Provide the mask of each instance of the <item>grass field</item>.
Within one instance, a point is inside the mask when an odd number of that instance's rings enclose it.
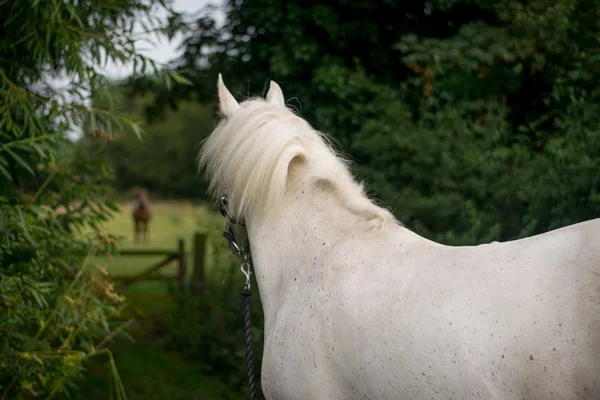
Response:
[[[133,223],[130,206],[126,204],[121,205],[121,211],[115,215],[115,218],[104,225],[103,230],[108,233],[117,234],[123,237],[119,247],[125,249],[176,249],[178,240],[184,239],[186,252],[190,252],[192,248],[192,239],[195,232],[205,232],[209,229],[209,225],[215,221],[215,216],[204,207],[196,206],[186,202],[173,202],[161,202],[153,204],[154,213],[149,230],[150,243],[134,243],[133,230]],[[132,284],[124,293],[133,307],[150,311],[166,311],[170,305],[168,297],[167,283],[157,281],[148,281]],[[152,264],[161,260],[163,256],[120,256],[116,258],[97,257],[92,261],[102,266],[112,275],[129,275],[141,272],[148,268]],[[174,276],[177,268],[177,262],[172,262],[161,270],[159,274]],[[191,274],[191,257],[188,257],[188,273]]]
[[[120,338],[109,347],[114,354],[115,360],[129,400],[184,400],[227,399],[236,398],[232,391],[214,378],[209,378],[202,375],[202,366],[185,361],[178,353],[165,351],[160,344],[160,339],[147,332],[143,332],[145,324],[136,324],[129,331],[136,339],[135,344]],[[154,204],[154,216],[150,226],[150,244],[134,244],[133,239],[133,223],[129,206],[124,204],[114,218],[102,227],[105,232],[124,236],[119,247],[129,249],[149,248],[176,249],[178,239],[184,239],[187,253],[191,251],[192,239],[194,232],[204,232],[222,222],[219,217],[205,208],[182,202],[160,202]],[[168,283],[162,281],[136,282],[123,292],[129,305],[124,311],[125,318],[136,317],[168,313],[173,304],[168,290]],[[88,379],[77,392],[76,399],[95,400],[112,398],[109,394],[109,369],[105,358],[99,357],[89,365]],[[112,259],[104,257],[95,257],[91,262],[105,267],[111,275],[127,275],[142,271],[161,257],[146,257],[120,256]],[[165,267],[164,275],[174,275],[176,270],[176,262]]]

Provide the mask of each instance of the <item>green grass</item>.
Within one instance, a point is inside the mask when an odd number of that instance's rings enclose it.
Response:
[[[135,248],[170,247],[175,247],[178,238],[186,240],[191,239],[191,235],[198,230],[203,231],[207,229],[207,221],[211,218],[211,214],[205,207],[193,205],[187,202],[161,202],[153,204],[153,215],[149,229],[151,242],[148,244],[135,244],[133,241],[133,220],[131,214],[131,205],[122,203],[120,212],[116,214],[114,219],[106,223],[103,227],[105,231],[126,236],[122,246]]]
[[[153,323],[137,323],[127,331],[137,339],[134,343],[120,339],[108,346],[114,355],[117,368],[122,380],[129,400],[194,400],[225,399],[236,398],[233,392],[213,377],[205,377],[202,372],[202,365],[186,361],[177,353],[166,351],[161,347],[160,340],[148,327]],[[191,255],[193,236],[195,232],[206,232],[211,224],[218,222],[213,214],[202,207],[180,202],[159,202],[154,205],[154,215],[150,227],[150,244],[134,244],[133,239],[133,226],[130,205],[124,204],[114,218],[102,227],[104,232],[124,236],[119,245],[119,249],[176,249],[178,238],[185,240],[185,250]],[[163,315],[174,305],[169,293],[169,284],[176,284],[172,282],[154,281],[135,283],[120,293],[126,296],[128,306],[122,314],[125,319],[134,317],[143,319]],[[74,398],[78,399],[95,400],[109,399],[110,371],[105,355],[92,358],[88,366],[87,381],[82,383]],[[135,274],[146,269],[163,257],[118,256],[113,258],[103,257],[94,257],[92,263],[105,268],[111,276]],[[177,266],[175,261],[164,268],[161,274],[174,276]],[[191,274],[191,257],[188,257],[188,270]]]
[[[155,249],[176,250],[179,238],[184,240],[185,250],[188,254],[187,263],[188,277],[191,276],[192,264],[191,256],[193,235],[197,232],[207,232],[210,220],[215,217],[205,208],[184,202],[158,202],[153,205],[154,214],[149,227],[149,243],[134,243],[133,224],[130,205],[126,204],[121,205],[121,209],[112,220],[106,223],[102,228],[106,233],[116,234],[124,238],[119,243],[119,249]],[[131,308],[148,312],[166,312],[171,305],[168,292],[168,285],[175,282],[145,281],[133,283],[123,293],[131,304]],[[155,263],[163,259],[163,256],[118,256],[109,258],[103,257],[95,257],[92,262],[103,267],[113,276],[137,274],[145,270]],[[177,269],[177,262],[172,262],[160,270],[160,275],[174,277]]]
[[[203,375],[203,369],[199,365],[187,362],[177,353],[164,351],[152,343],[142,343],[132,344],[121,340],[111,346],[120,376],[129,400],[203,400],[232,399],[237,398],[228,387],[213,378],[209,378]],[[111,379],[107,356],[98,356],[89,364],[86,383],[72,397],[77,400],[98,400],[111,398],[109,383]]]

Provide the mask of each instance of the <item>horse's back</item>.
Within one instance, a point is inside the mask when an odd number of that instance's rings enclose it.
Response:
[[[499,378],[510,381],[527,399],[600,399],[600,219],[594,219],[516,241],[464,248],[452,248],[442,254],[438,262],[448,272],[447,277],[453,287],[464,288],[467,298],[458,294],[452,305],[463,304],[463,310],[449,309],[449,314],[459,318],[466,325],[475,321],[474,328],[489,335],[464,330],[464,336],[479,348],[488,348],[473,359],[499,388],[507,383]],[[448,270],[451,261],[459,278],[452,279]],[[491,359],[494,364],[483,365]]]
[[[326,268],[311,281],[313,297],[305,301],[317,330],[310,342],[324,354],[316,356],[320,362],[333,362],[337,376],[354,376],[356,380],[350,387],[364,386],[359,391],[371,398],[390,398],[389,393],[424,398],[425,394],[463,398],[530,399],[600,399],[600,220],[594,220],[518,241],[467,247],[442,246],[426,240],[408,240],[405,233],[400,241],[394,235],[363,239],[342,245],[321,262]],[[365,368],[376,369],[368,382],[360,379]],[[342,383],[338,383],[348,398],[360,397]],[[308,326],[303,321],[296,329]],[[357,363],[342,363],[353,358]]]
[[[505,325],[511,326],[513,347],[524,361],[508,370],[515,382],[519,382],[526,397],[536,399],[600,399],[600,218],[561,228],[528,238],[472,249],[476,259],[491,269],[489,291],[499,297],[505,297],[503,305],[495,309],[504,309]]]
[[[518,241],[477,246],[453,247],[440,245],[418,237],[403,228],[355,236],[329,246],[297,277],[282,299],[280,319],[266,336],[263,380],[271,398],[362,398],[383,399],[423,398],[570,400],[600,399],[600,258],[599,241],[600,223],[597,219]]]

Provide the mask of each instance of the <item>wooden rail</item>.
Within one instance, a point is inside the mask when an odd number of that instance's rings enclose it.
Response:
[[[165,257],[140,273],[129,275],[121,275],[113,276],[113,279],[125,287],[140,281],[151,280],[167,280],[174,279],[171,277],[158,275],[157,272],[173,262],[177,262],[176,280],[180,289],[184,289],[187,270],[187,254],[185,250],[185,244],[183,239],[178,239],[177,250],[169,249],[124,249],[117,252],[122,256],[163,256]],[[205,271],[206,243],[206,234],[200,233],[196,233],[193,238],[193,274],[190,288],[193,293],[197,294],[202,292],[205,286],[205,281],[204,277]]]

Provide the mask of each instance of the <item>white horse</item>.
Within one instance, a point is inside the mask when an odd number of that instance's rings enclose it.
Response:
[[[203,146],[199,161],[208,174],[214,196],[228,195],[231,214],[245,220],[265,317],[265,341],[262,370],[262,389],[267,399],[487,399],[543,400],[600,399],[600,220],[588,221],[521,240],[475,246],[453,247],[427,240],[399,224],[389,212],[368,199],[342,159],[334,153],[324,136],[286,107],[280,87],[272,80],[266,99],[254,98],[238,104],[219,77],[218,90],[222,120]]]

